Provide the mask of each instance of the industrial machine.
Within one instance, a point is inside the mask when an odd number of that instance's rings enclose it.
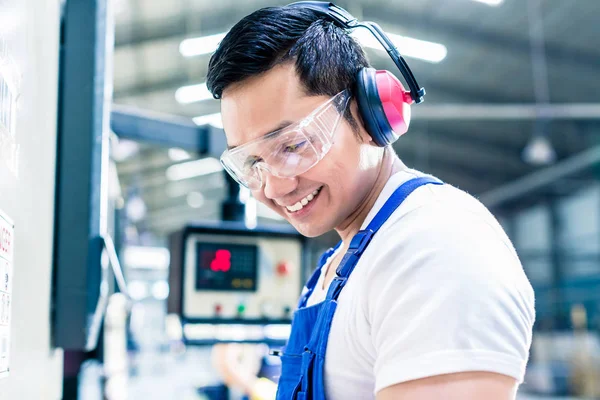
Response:
[[[184,341],[189,344],[209,344],[221,342],[259,342],[274,343],[286,340],[293,311],[296,307],[305,277],[306,265],[305,254],[306,240],[289,226],[248,229],[242,222],[223,221],[216,223],[206,223],[189,225],[170,236],[171,260],[169,279],[170,293],[168,303],[168,313],[178,315],[181,324]]]

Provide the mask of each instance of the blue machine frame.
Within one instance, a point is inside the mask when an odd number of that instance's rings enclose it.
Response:
[[[61,27],[58,126],[54,247],[53,290],[53,345],[68,350],[91,351],[97,346],[107,299],[113,287],[113,278],[108,267],[102,268],[101,257],[107,236],[105,216],[102,211],[107,205],[107,186],[105,170],[108,165],[108,111],[105,106],[112,95],[108,83],[107,64],[111,59],[112,46],[107,41],[112,35],[112,25],[106,2],[102,0],[80,2],[67,0],[63,5]]]

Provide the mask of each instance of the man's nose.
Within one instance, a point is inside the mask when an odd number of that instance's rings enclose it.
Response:
[[[260,170],[264,186],[264,193],[265,197],[272,200],[284,197],[286,195],[296,189],[297,185],[297,177],[289,178],[276,176],[265,170]]]

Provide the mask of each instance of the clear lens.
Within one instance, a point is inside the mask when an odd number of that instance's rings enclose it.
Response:
[[[227,171],[236,181],[252,190],[258,190],[262,185],[262,174],[267,172],[279,177],[285,177],[290,178],[306,172],[322,159],[329,151],[333,142],[333,135],[349,101],[349,91],[344,91],[337,95],[321,106],[301,122],[235,148],[224,152],[220,160]]]

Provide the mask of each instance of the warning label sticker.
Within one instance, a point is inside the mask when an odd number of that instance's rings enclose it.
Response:
[[[19,146],[16,140],[17,101],[19,94],[20,81],[18,72],[15,64],[7,54],[5,43],[0,37],[0,160],[3,160],[7,168],[12,172],[15,177],[18,177],[18,168]]]
[[[14,236],[14,222],[0,209],[0,379],[8,376],[10,368],[9,365],[11,314],[13,258]]]

